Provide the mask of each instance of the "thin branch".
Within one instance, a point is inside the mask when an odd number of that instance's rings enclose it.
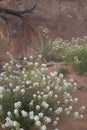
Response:
[[[37,4],[36,3],[30,8],[29,8],[19,11],[20,10],[15,10],[2,7],[0,7],[0,13],[4,13],[17,16],[20,17],[22,17],[20,16],[26,13],[32,13],[32,11],[36,8]]]

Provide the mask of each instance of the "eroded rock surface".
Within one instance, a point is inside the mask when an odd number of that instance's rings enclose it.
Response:
[[[30,53],[30,47],[35,49],[38,45],[39,44],[35,44],[39,41],[37,37],[41,38],[41,33],[43,28],[48,27],[50,30],[50,37],[52,38],[61,37],[65,39],[69,39],[69,40],[73,37],[82,37],[85,35],[87,35],[87,0],[44,0],[46,1],[41,0],[37,0],[37,6],[33,13],[25,15],[25,18],[28,24],[25,24],[19,18],[8,15],[3,15],[7,17],[10,29],[11,29],[11,33],[12,41],[11,45],[8,47],[5,45],[4,45],[5,51],[8,50],[9,50],[17,57],[21,57],[25,55],[29,55]],[[21,10],[30,6],[36,1],[32,0],[34,1],[29,0],[23,1],[25,0],[14,0],[16,1],[8,0],[4,0],[0,1],[0,6],[3,7],[14,9]],[[3,39],[5,39],[5,37],[3,37],[2,41],[1,39],[0,42],[0,53],[2,53],[1,49],[2,50],[4,50],[2,46],[2,44],[5,44],[3,41]],[[29,23],[34,30],[33,32],[28,25]],[[0,29],[0,33],[1,32],[4,30]]]

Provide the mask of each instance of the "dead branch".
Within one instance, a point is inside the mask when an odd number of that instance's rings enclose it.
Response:
[[[20,16],[26,13],[32,13],[32,11],[36,8],[37,4],[35,3],[30,9],[30,7],[26,9],[19,11],[21,10],[15,10],[2,7],[0,7],[0,13],[4,13],[17,16],[20,17],[22,17]]]

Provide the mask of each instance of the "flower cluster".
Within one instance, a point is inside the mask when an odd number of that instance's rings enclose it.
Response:
[[[80,114],[84,111],[85,107],[86,106],[82,106],[79,110],[74,112],[73,109],[73,105],[77,103],[78,102],[78,98],[74,98],[72,97],[72,93],[76,91],[77,87],[77,84],[71,79],[69,83],[65,80],[63,80],[63,75],[61,74],[58,75],[57,72],[53,72],[47,73],[48,68],[47,70],[46,64],[41,64],[40,60],[41,56],[40,57],[39,55],[38,60],[34,61],[32,56],[28,60],[25,57],[21,64],[16,62],[12,61],[7,62],[3,67],[3,70],[1,74],[0,72],[0,123],[2,128],[12,130],[24,130],[28,129],[37,128],[41,130],[47,130],[49,123],[54,129],[55,130],[59,130],[57,127],[58,122],[59,122],[61,117],[67,116],[71,116],[75,119],[82,119],[84,115]]]
[[[84,51],[87,50],[87,37],[85,35],[83,39],[79,38],[74,39],[76,38],[72,38],[72,40],[71,41],[65,40],[64,40],[61,38],[56,38],[53,42],[53,47],[55,50],[63,60],[64,60],[66,57],[68,61],[71,60],[75,60],[73,59],[71,58],[75,56],[76,54],[76,56],[79,55],[77,58],[81,59],[80,60],[82,59],[78,57],[80,57],[84,58],[82,56],[85,54],[87,55],[87,53],[86,54],[87,51],[86,52]],[[84,47],[84,50],[81,49]],[[77,52],[77,53],[74,52],[78,51]],[[83,50],[84,52],[84,53],[82,52]],[[70,54],[70,58],[69,56]]]

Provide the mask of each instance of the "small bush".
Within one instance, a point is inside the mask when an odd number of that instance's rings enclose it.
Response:
[[[85,72],[87,72],[87,45],[76,45],[74,46],[67,50],[67,51],[65,55],[65,61],[68,63],[72,64],[72,65],[76,71],[80,73],[81,74]]]
[[[52,61],[60,61],[60,60],[59,56],[57,52],[53,47],[53,45],[51,41],[44,41],[41,43],[40,52],[41,57],[42,55],[42,60],[47,62]]]
[[[41,45],[39,49],[39,54],[43,57],[41,58],[45,61],[57,61],[58,62],[63,61],[63,56],[65,45],[67,46],[67,44],[65,44],[63,40],[59,38],[55,39],[54,41],[50,40],[49,41],[47,28],[43,30],[42,41],[41,40]]]
[[[39,61],[40,58],[41,60],[41,56],[39,56],[37,61],[34,62],[32,55],[28,61],[25,57],[21,64],[13,61],[11,60],[6,63],[3,67],[3,70],[1,74],[0,72],[0,121],[1,127],[6,129],[13,130],[32,130],[32,128],[38,128],[41,130],[45,130],[47,129],[49,124],[51,125],[57,130],[57,125],[60,120],[62,116],[66,116],[71,117],[75,119],[81,119],[83,118],[82,111],[86,108],[83,106],[77,111],[73,112],[73,106],[78,102],[78,98],[77,97],[73,98],[72,93],[76,91],[77,87],[77,84],[72,80],[69,82],[65,82],[67,81],[63,80],[63,75],[61,74],[57,75],[57,72],[51,72],[47,75],[47,68],[45,64],[41,64]]]
[[[65,60],[66,61],[68,62],[66,63],[72,63],[74,61],[74,57],[78,57],[78,59],[82,59],[83,58],[85,59],[83,62],[87,60],[84,57],[84,56],[86,57],[87,54],[87,39],[86,35],[83,39],[78,38],[74,39],[76,38],[71,38],[73,39],[69,42],[68,40],[64,40],[61,38],[56,38],[54,41],[50,40],[49,41],[48,34],[49,30],[47,28],[43,30],[43,32],[41,44],[39,51],[39,54],[41,54],[43,60],[46,61],[55,61],[60,62]],[[84,62],[83,64],[85,64]],[[82,64],[81,66],[83,66]]]

